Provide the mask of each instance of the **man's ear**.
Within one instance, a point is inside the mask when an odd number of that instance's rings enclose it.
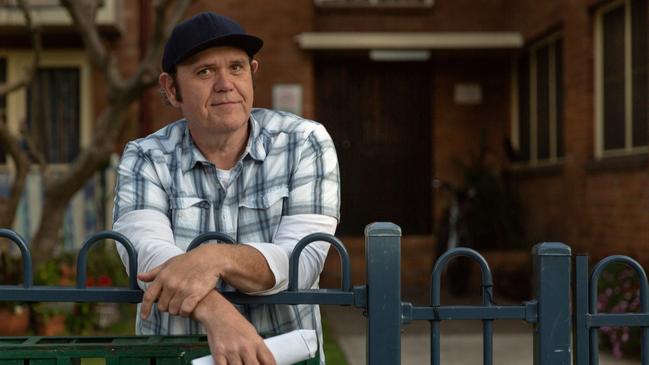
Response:
[[[159,75],[159,83],[161,90],[164,94],[164,96],[169,104],[176,108],[180,108],[180,101],[177,96],[177,86],[175,85],[174,78],[168,73],[164,72]]]
[[[258,70],[259,66],[259,62],[256,60],[252,60],[250,64],[251,65],[251,69],[252,75],[255,75]]]

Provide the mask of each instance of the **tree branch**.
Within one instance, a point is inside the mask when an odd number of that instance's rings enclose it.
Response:
[[[154,6],[155,21],[153,27],[153,33],[143,60],[134,75],[129,79],[127,88],[139,94],[143,90],[155,85],[157,83],[158,69],[159,62],[162,56],[164,46],[174,27],[180,20],[193,0],[177,0],[172,10],[168,11],[169,6],[172,0],[157,0]]]
[[[18,0],[18,6],[22,13],[32,36],[32,43],[34,50],[32,53],[32,60],[30,65],[26,67],[25,72],[22,78],[11,83],[0,84],[0,96],[4,96],[29,85],[35,76],[37,68],[40,63],[40,58],[42,50],[41,31],[41,27],[34,24],[29,10],[26,4],[25,0]]]
[[[39,148],[32,135],[29,131],[25,122],[23,122],[21,126],[21,133],[26,143],[28,153],[32,155],[38,162],[40,166],[42,173],[46,174],[45,173],[47,169],[47,163],[44,152]]]
[[[8,196],[0,201],[0,227],[10,227],[12,223],[25,186],[30,164],[28,156],[20,147],[20,141],[11,134],[6,126],[4,119],[0,115],[0,142],[9,156],[11,156],[15,164],[15,175],[10,188]]]
[[[30,164],[29,155],[21,148],[19,138],[13,135],[10,131],[4,115],[0,114],[0,142],[7,154],[11,157],[14,162],[16,171],[10,189],[8,197],[4,198],[0,201],[0,227],[9,227],[12,223],[23,191],[25,186]],[[34,49],[32,55],[32,63],[26,68],[25,73],[21,79],[15,82],[8,84],[0,85],[0,96],[4,96],[21,88],[28,86],[32,81],[35,75],[40,62],[40,58],[42,50],[41,33],[40,27],[34,24],[29,10],[24,0],[19,0],[18,5],[22,12],[27,26],[32,34],[32,42]]]
[[[61,5],[64,6],[72,18],[79,31],[92,63],[101,70],[106,80],[108,88],[108,94],[110,99],[117,97],[123,88],[124,81],[117,67],[116,61],[113,55],[108,52],[102,41],[95,23],[96,14],[99,4],[97,0],[61,0]]]

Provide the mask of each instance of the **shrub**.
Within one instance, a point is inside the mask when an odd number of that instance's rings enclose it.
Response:
[[[630,268],[620,264],[611,266],[602,273],[598,285],[597,310],[601,313],[631,313],[640,311],[640,300],[639,285],[634,271]],[[604,346],[610,348],[614,357],[619,358],[626,357],[639,358],[641,343],[641,332],[639,327],[615,327],[605,326],[600,328],[600,338]]]

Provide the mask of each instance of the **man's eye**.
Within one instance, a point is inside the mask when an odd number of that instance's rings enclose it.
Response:
[[[211,70],[209,69],[202,69],[198,71],[197,75],[200,77],[206,77],[210,75],[211,74]]]
[[[238,72],[242,70],[243,68],[243,66],[239,64],[235,64],[231,66],[232,71]]]

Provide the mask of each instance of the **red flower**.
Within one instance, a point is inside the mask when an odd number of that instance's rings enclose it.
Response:
[[[98,286],[107,287],[113,286],[112,285],[112,280],[109,276],[105,275],[101,275],[98,279]]]

